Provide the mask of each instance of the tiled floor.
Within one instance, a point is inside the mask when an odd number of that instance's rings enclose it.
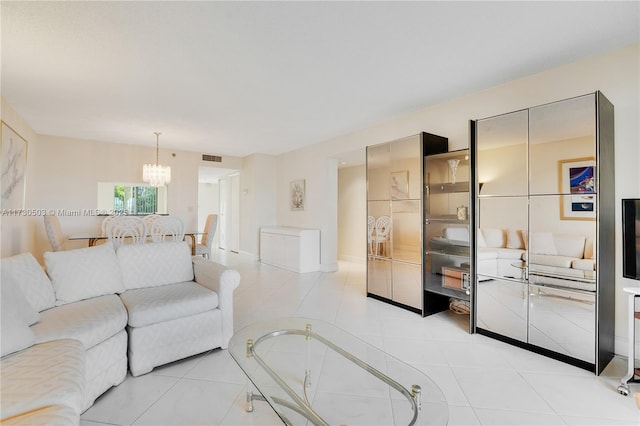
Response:
[[[333,323],[421,370],[436,381],[446,396],[449,406],[449,425],[640,425],[640,413],[631,397],[622,397],[615,390],[626,370],[626,362],[617,356],[600,377],[585,371],[479,335],[470,335],[465,330],[467,318],[444,312],[426,318],[365,297],[365,265],[341,262],[339,272],[298,274],[259,264],[241,255],[215,253],[216,260],[240,271],[242,280],[235,299],[235,329],[269,317],[297,316],[321,319]],[[81,425],[92,426],[101,424],[128,425],[274,425],[282,424],[266,403],[256,401],[254,413],[244,412],[246,378],[225,349],[213,351],[162,367],[138,378],[128,377],[123,383],[104,394],[81,416]],[[632,392],[640,392],[640,384],[632,384]]]

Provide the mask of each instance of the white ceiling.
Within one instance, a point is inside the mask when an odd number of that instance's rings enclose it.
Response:
[[[221,155],[243,156],[254,153],[278,154],[342,135],[427,106],[599,53],[639,42],[640,36],[639,1],[539,2],[170,2],[21,2],[1,1],[1,95],[37,133],[104,141],[155,146],[155,131],[161,131],[160,147]]]

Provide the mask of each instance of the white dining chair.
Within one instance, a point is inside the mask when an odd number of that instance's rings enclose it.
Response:
[[[118,248],[119,246],[128,242],[135,244],[143,243],[146,241],[147,233],[146,225],[143,219],[133,216],[117,216],[108,222],[106,231],[106,235],[108,239],[112,244],[114,248]]]
[[[54,215],[45,215],[43,219],[44,219],[44,224],[47,237],[52,247],[53,251],[61,251],[65,249],[64,247],[66,240],[67,240],[62,231],[58,217]]]
[[[379,217],[376,221],[374,242],[375,246],[375,254],[378,255],[379,253],[379,246],[382,245],[383,246],[382,255],[385,255],[386,249],[386,243],[388,242],[391,225],[390,217],[385,215]]]
[[[176,241],[180,241],[184,240],[185,234],[184,222],[179,217],[171,216],[159,216],[148,224],[148,234],[151,238],[153,242]]]
[[[106,216],[103,220],[101,226],[102,235],[105,236],[107,235],[107,226],[110,221],[117,216]]]
[[[200,243],[196,244],[195,250],[195,254],[201,256],[208,258],[211,258],[211,251],[214,237],[217,229],[218,215],[216,214],[211,214],[207,216],[205,224],[204,232],[201,239]]]
[[[374,216],[368,216],[367,226],[368,226],[367,230],[368,238],[368,254],[371,255],[373,254],[373,246],[374,238],[373,234],[375,229],[375,221],[376,223]]]
[[[143,220],[145,223],[147,227],[147,229],[149,229],[152,223],[157,219],[162,217],[161,215],[155,214],[150,214],[143,216]]]

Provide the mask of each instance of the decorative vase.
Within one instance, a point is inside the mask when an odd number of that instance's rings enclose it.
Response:
[[[456,173],[460,160],[458,159],[452,159],[448,160],[449,167],[451,171],[452,177],[452,182],[450,183],[455,184],[456,182]]]

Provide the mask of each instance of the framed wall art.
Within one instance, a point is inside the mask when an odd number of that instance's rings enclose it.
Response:
[[[290,207],[292,211],[299,211],[304,210],[305,202],[305,182],[304,178],[299,180],[295,180],[290,182]]]
[[[0,207],[3,209],[24,209],[25,195],[25,184],[27,161],[27,141],[23,138],[2,120],[1,127],[1,152],[0,156],[1,170],[1,192]]]
[[[595,220],[596,216],[596,163],[595,158],[590,157],[565,160],[558,161],[559,189],[561,194],[560,201],[560,216],[561,220]]]
[[[408,179],[409,173],[408,171],[398,171],[390,173],[391,197],[392,200],[397,200],[408,199],[409,197]]]

